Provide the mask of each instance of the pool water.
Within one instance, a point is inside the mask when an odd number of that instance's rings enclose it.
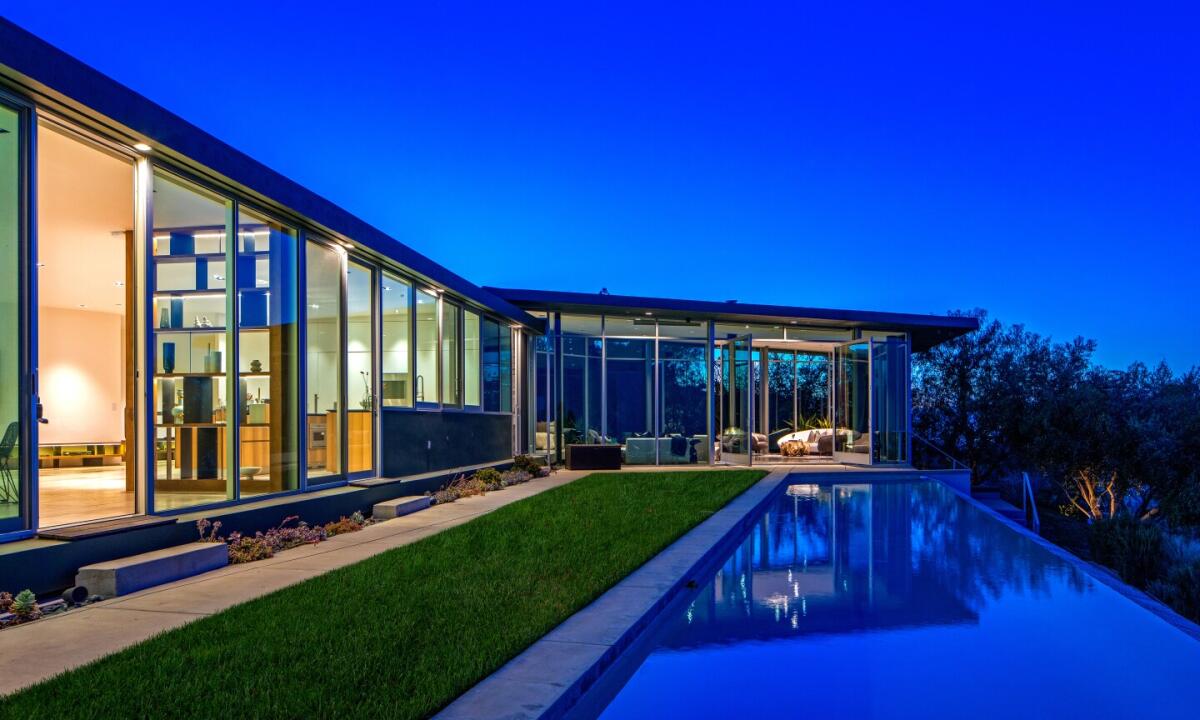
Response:
[[[668,610],[624,663],[635,668],[600,716],[606,720],[629,718],[1055,718],[1061,720],[1105,718],[1200,718],[1200,642],[937,483],[789,485],[706,585]]]

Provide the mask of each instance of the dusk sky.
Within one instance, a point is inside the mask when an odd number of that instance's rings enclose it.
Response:
[[[1099,341],[1098,360],[1112,366],[1165,359],[1178,371],[1200,362],[1200,308],[1196,276],[1200,250],[1200,15],[1185,4],[996,3],[993,9],[887,3],[685,4],[534,4],[320,3],[317,9],[253,2],[95,4],[41,1],[4,4],[3,15],[479,284],[816,306],[940,313],[977,307],[1063,341],[1079,334]]]

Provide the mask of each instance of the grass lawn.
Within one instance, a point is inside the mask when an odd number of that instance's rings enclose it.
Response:
[[[535,496],[439,534],[293,586],[185,626],[0,700],[0,718],[214,717],[222,718],[353,717],[421,718],[436,712],[753,484],[766,473],[747,471],[596,474]]]

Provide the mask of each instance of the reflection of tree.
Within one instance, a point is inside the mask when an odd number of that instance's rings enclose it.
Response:
[[[943,486],[933,483],[884,483],[872,485],[795,486],[795,495],[784,495],[720,569],[715,580],[704,588],[668,636],[668,644],[675,647],[786,637],[796,633],[839,633],[917,625],[975,622],[988,606],[1011,596],[1082,592],[1088,585],[1085,575],[1038,545],[960,499]]]

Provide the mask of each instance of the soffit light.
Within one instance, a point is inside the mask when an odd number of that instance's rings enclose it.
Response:
[[[139,152],[144,153],[148,153],[152,151],[152,147],[144,142],[138,142],[133,145],[133,148]]]

